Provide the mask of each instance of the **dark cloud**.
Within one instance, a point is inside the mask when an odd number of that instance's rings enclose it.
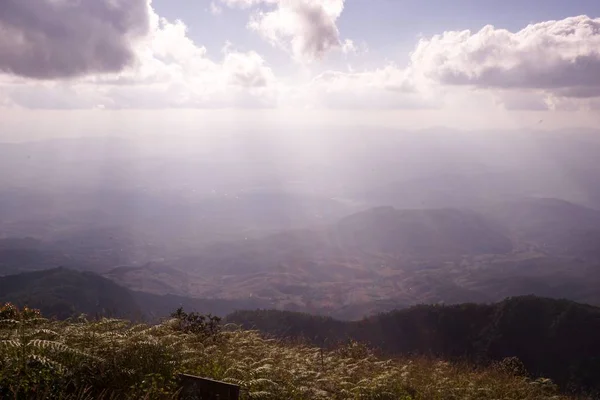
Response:
[[[135,55],[132,46],[132,42],[148,33],[150,25],[148,0],[0,0],[0,71],[31,78],[42,79],[67,78],[96,73],[118,72],[134,61]]]

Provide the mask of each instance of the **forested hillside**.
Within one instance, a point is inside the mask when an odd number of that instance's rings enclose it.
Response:
[[[401,400],[472,399],[566,400],[575,398],[561,395],[549,379],[534,379],[527,377],[514,360],[508,360],[485,369],[475,369],[472,365],[451,363],[445,361],[415,357],[389,359],[376,356],[365,346],[353,342],[328,351],[310,345],[292,344],[262,337],[256,332],[244,330],[228,325],[221,330],[214,320],[180,310],[170,319],[158,325],[134,324],[128,321],[111,319],[90,320],[79,318],[66,322],[53,322],[44,319],[34,310],[5,305],[0,308],[0,398],[8,400],[155,399],[174,399],[180,387],[178,373],[186,373],[229,382],[241,386],[241,399],[290,400]]]
[[[227,317],[227,322],[240,323],[244,328],[256,329],[277,337],[303,339],[320,346],[330,347],[351,340],[369,344],[388,356],[422,355],[454,360],[465,360],[486,365],[495,360],[501,360],[507,357],[518,357],[531,375],[550,377],[565,390],[600,391],[600,308],[567,301],[526,296],[508,299],[499,303],[490,305],[465,304],[453,306],[423,305],[374,316],[355,322],[343,322],[328,318],[288,312],[272,311],[251,311],[237,312]]]
[[[245,300],[200,299],[170,295],[161,295],[132,291],[119,285],[113,281],[92,272],[84,272],[61,268],[45,270],[0,277],[0,302],[8,302],[21,306],[27,306],[39,309],[48,317],[62,319],[78,316],[83,313],[89,317],[118,317],[131,319],[137,321],[156,321],[169,315],[171,311],[179,307],[183,307],[207,314],[214,314],[224,316],[236,310],[267,307],[268,303],[258,300]]]
[[[0,302],[10,302],[22,306],[27,306],[40,309],[46,316],[63,319],[83,314],[91,316],[110,316],[115,317],[142,318],[142,313],[130,291],[105,278],[91,272],[83,272],[75,271],[64,268],[45,270],[0,277]]]

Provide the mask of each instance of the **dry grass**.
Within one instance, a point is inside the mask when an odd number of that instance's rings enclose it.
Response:
[[[116,399],[172,399],[177,391],[176,374],[182,372],[239,384],[243,388],[242,399],[287,399],[291,400],[318,399],[442,400],[459,399],[565,399],[551,382],[544,380],[533,381],[495,368],[482,370],[426,359],[388,360],[379,359],[363,346],[354,342],[335,351],[324,351],[308,345],[292,344],[264,338],[258,332],[241,330],[229,325],[217,335],[206,336],[178,331],[178,321],[170,320],[156,326],[136,325],[118,320],[53,322],[38,318],[4,320],[0,325],[0,398],[87,399],[95,398]]]

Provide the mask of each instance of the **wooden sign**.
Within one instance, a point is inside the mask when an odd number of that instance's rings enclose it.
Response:
[[[239,386],[227,383],[199,377],[185,374],[180,374],[179,377],[182,389],[179,396],[179,400],[239,400],[240,390]]]

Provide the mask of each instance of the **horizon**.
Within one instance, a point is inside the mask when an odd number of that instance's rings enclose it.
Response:
[[[440,126],[463,129],[531,129],[594,128],[600,121],[600,82],[596,79],[600,58],[596,50],[600,42],[600,3],[589,1],[526,3],[511,1],[494,4],[464,0],[451,5],[437,0],[426,1],[370,2],[335,0],[220,0],[195,2],[155,0],[136,0],[131,2],[83,1],[69,7],[62,3],[37,0],[29,5],[11,0],[0,6],[0,27],[8,32],[0,42],[0,140],[14,140],[25,131],[43,131],[49,138],[62,135],[61,129],[94,129],[96,125],[129,124],[132,131],[159,118],[187,129],[226,125],[234,120],[249,127],[299,125],[345,126],[358,125],[418,129]]]

